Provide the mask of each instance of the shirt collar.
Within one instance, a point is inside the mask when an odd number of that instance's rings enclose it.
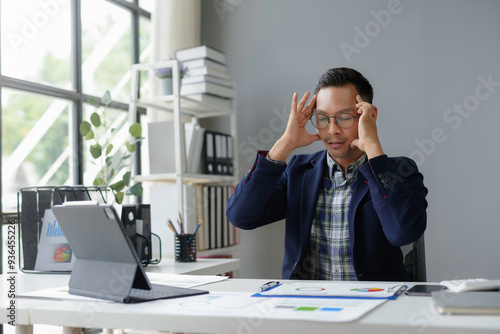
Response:
[[[348,180],[354,177],[357,173],[360,167],[366,162],[366,158],[367,158],[366,154],[363,154],[359,159],[348,166],[346,170],[346,180]],[[334,177],[334,171],[338,171],[342,172],[342,168],[335,162],[327,152],[327,163],[330,177]]]

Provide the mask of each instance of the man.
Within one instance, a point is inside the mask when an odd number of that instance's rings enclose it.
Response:
[[[228,203],[227,216],[234,225],[243,229],[253,229],[286,218],[285,253],[282,271],[283,279],[363,280],[401,281],[408,280],[400,247],[417,240],[423,233],[426,227],[427,189],[414,161],[405,157],[390,158],[384,153],[378,136],[376,122],[378,110],[372,105],[373,89],[367,79],[357,71],[347,68],[334,68],[326,72],[320,79],[315,91],[315,95],[306,106],[310,94],[306,93],[298,103],[297,92],[293,96],[290,115],[285,132],[268,152],[259,152],[255,164],[238,185]],[[286,160],[295,148],[306,146],[321,139],[327,150],[305,155],[294,155],[287,164]],[[317,130],[316,134],[308,134],[304,128],[310,119]]]

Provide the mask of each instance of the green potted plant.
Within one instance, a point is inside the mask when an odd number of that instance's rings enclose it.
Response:
[[[115,194],[116,199],[119,204],[122,204],[124,195],[130,195],[141,196],[143,191],[142,183],[136,183],[129,187],[131,175],[129,171],[125,172],[120,179],[116,180],[118,176],[122,171],[127,166],[132,153],[136,151],[138,142],[142,140],[142,128],[140,123],[135,123],[129,126],[129,136],[124,144],[125,148],[122,147],[114,149],[112,142],[113,134],[120,129],[111,129],[106,121],[106,111],[111,99],[110,91],[106,91],[101,101],[104,106],[103,109],[97,100],[91,98],[87,101],[97,109],[90,115],[90,122],[86,121],[82,121],[79,128],[80,133],[86,141],[90,141],[90,145],[89,152],[94,160],[90,162],[97,166],[99,171],[93,182],[93,185],[100,186],[109,186]]]
[[[160,83],[163,95],[173,95],[173,76],[171,67],[163,68],[155,69],[155,75],[160,79]],[[179,61],[179,69],[180,79],[182,79],[188,71],[188,68],[184,66],[182,62]],[[172,58],[169,59],[172,60]]]

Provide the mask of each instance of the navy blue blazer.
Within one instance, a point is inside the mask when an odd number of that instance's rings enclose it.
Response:
[[[355,271],[359,280],[386,281],[404,281],[409,279],[404,267],[401,246],[414,242],[423,234],[426,227],[427,189],[423,183],[423,177],[413,160],[404,157],[390,158],[384,155],[369,160],[360,167],[358,178],[355,182],[348,215],[349,231],[352,242],[350,251],[353,258]],[[282,272],[282,277],[286,279],[310,279],[310,264],[307,257],[307,251],[312,223],[316,210],[319,194],[323,186],[323,179],[327,170],[326,150],[311,154],[293,156],[288,164],[280,165],[269,161],[265,158],[266,152],[259,152],[253,168],[246,174],[236,188],[228,203],[226,215],[233,224],[242,229],[254,229],[286,218],[285,249]]]

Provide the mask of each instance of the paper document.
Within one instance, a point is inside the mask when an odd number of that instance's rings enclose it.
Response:
[[[211,291],[210,294],[177,299],[163,300],[153,303],[145,303],[133,311],[151,314],[165,312],[180,316],[185,315],[205,317],[210,316],[217,317],[222,313],[226,316],[238,319],[239,326],[236,330],[243,333],[251,333],[255,319],[271,319],[328,322],[348,322],[358,319],[371,310],[388,301],[387,299],[332,299],[310,298],[253,298],[250,293],[223,291]]]
[[[70,294],[68,293],[69,287],[67,286],[63,286],[59,287],[51,288],[46,289],[38,290],[26,293],[17,294],[16,298],[31,298],[35,299],[56,300],[61,300],[84,301],[96,301],[108,303],[111,303],[112,301],[93,298]]]
[[[330,298],[326,299],[320,298],[268,298],[267,300],[275,301],[274,305],[267,317],[273,319],[307,320],[311,321],[334,322],[344,322],[353,321],[359,318],[366,313],[383,303],[387,302],[387,299],[346,299]]]
[[[271,289],[255,294],[256,297],[312,297],[335,298],[389,299],[397,296],[406,289],[406,285],[393,283],[355,282],[343,283],[345,282],[318,281],[316,282],[309,282],[287,283],[281,284]]]
[[[147,272],[147,275],[151,283],[158,284],[187,288],[191,288],[203,285],[217,282],[222,281],[228,279],[228,276],[201,275],[179,275],[171,274],[153,273]]]
[[[159,284],[185,288],[190,288],[206,284],[222,281],[229,277],[223,276],[193,275],[179,275],[155,273],[147,273],[148,278],[152,284]],[[58,287],[34,291],[26,293],[18,294],[18,298],[32,298],[56,300],[74,300],[78,301],[87,300],[97,300],[90,297],[85,297],[74,295],[68,293],[68,286],[64,286],[62,287]],[[98,300],[104,302],[108,302],[110,301]]]
[[[51,209],[46,209],[42,221],[42,226],[35,265],[35,270],[46,271],[71,271],[76,258],[75,258],[63,232],[56,219]]]

